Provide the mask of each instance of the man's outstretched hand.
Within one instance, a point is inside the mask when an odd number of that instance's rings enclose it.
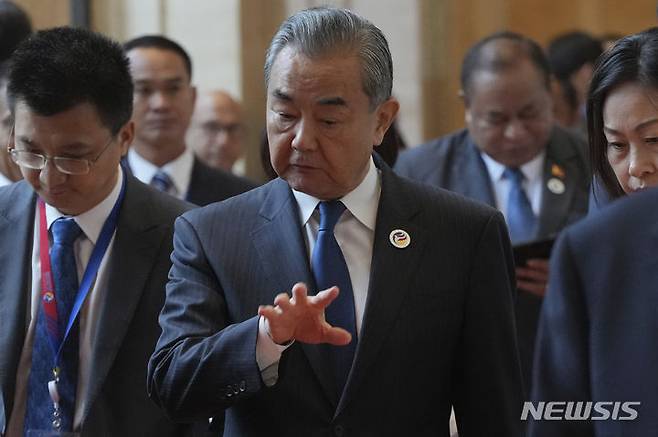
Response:
[[[351,334],[344,329],[332,326],[325,321],[324,311],[339,294],[339,289],[335,286],[320,292],[313,296],[308,296],[306,284],[299,282],[292,287],[292,297],[285,293],[278,294],[274,300],[274,305],[260,305],[257,313],[264,318],[272,339],[275,343],[283,344],[291,340],[312,344],[327,343],[334,345],[345,345],[351,342]]]

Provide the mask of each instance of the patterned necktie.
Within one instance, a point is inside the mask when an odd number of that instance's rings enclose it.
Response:
[[[320,223],[316,243],[312,255],[312,269],[319,292],[335,285],[339,287],[339,296],[325,309],[325,319],[333,326],[341,327],[351,333],[352,337],[351,344],[344,346],[327,346],[330,353],[330,358],[334,372],[334,376],[339,397],[343,390],[353,361],[357,341],[356,324],[353,290],[349,273],[343,254],[334,236],[334,227],[345,209],[345,205],[339,201],[329,201],[319,203],[320,217]]]
[[[507,207],[507,218],[511,239],[514,244],[531,240],[535,238],[537,221],[536,217],[533,212],[530,202],[522,185],[524,177],[523,173],[517,168],[506,168],[503,174],[509,180],[510,184]]]
[[[150,184],[150,185],[159,190],[170,194],[173,187],[173,183],[171,179],[166,172],[162,171],[163,170],[158,170],[152,178]]]
[[[28,385],[28,398],[24,425],[25,433],[29,430],[51,430],[58,429],[64,432],[72,432],[78,371],[78,356],[79,322],[76,320],[72,327],[63,349],[59,364],[59,381],[57,386],[60,397],[60,415],[54,415],[53,403],[49,394],[47,385],[53,378],[54,353],[48,337],[43,306],[39,303],[32,355],[32,362]],[[51,266],[57,304],[59,334],[63,337],[78,290],[78,276],[73,244],[82,232],[76,222],[71,218],[60,218],[51,225],[53,243],[50,252]]]

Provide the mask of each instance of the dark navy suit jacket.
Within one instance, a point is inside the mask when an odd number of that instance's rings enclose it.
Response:
[[[194,159],[188,191],[185,197],[186,201],[198,206],[204,206],[214,202],[217,202],[247,191],[255,187],[254,183],[247,179],[240,177],[219,169],[212,168],[201,161],[198,157],[194,156]],[[127,158],[123,157],[121,161],[122,166],[127,172],[132,174],[131,168]]]
[[[337,399],[322,345],[295,343],[285,351],[279,364],[279,381],[271,388],[264,387],[255,357],[258,322],[257,311],[259,304],[270,304],[278,293],[289,291],[295,282],[302,281],[314,287],[297,204],[287,183],[280,178],[242,195],[185,214],[176,222],[172,271],[160,323],[163,331],[149,366],[149,394],[174,418],[186,420],[226,413],[225,436],[422,435],[448,436],[450,407],[454,405],[462,437],[489,435],[517,436],[522,394],[520,368],[514,332],[513,299],[514,275],[509,241],[502,216],[495,210],[452,193],[399,178],[380,160],[375,160],[382,171],[382,192],[377,216],[369,290],[355,359],[343,396]],[[411,234],[411,246],[400,250],[389,243],[389,233],[400,228]]]
[[[174,219],[189,207],[177,200],[146,186],[131,176],[127,176],[125,197],[119,215],[118,225],[108,266],[109,272],[108,290],[101,305],[96,336],[92,341],[90,381],[83,396],[86,400],[82,423],[81,436],[185,436],[190,427],[173,424],[147,397],[145,380],[147,363],[159,334],[157,318],[164,301],[164,289],[169,268]],[[31,266],[36,195],[28,184],[22,181],[0,189],[0,240],[2,244],[0,255],[0,388],[0,434],[4,431],[13,406],[17,370],[28,324],[26,317],[31,290]]]
[[[646,436],[658,436],[658,256],[658,190],[654,189],[618,200],[596,214],[565,230],[555,247],[551,261],[551,277],[541,316],[535,360],[533,400],[585,401],[641,401],[635,421],[538,421],[530,424],[531,437]]]
[[[415,180],[450,190],[492,206],[496,207],[494,194],[489,175],[479,150],[466,130],[461,130],[404,152],[399,157],[395,167],[397,173]],[[546,147],[542,200],[537,237],[539,239],[556,235],[561,229],[583,217],[587,212],[589,177],[589,172],[585,154],[585,145],[580,138],[556,126]],[[531,379],[532,360],[538,319],[541,306],[541,298],[529,293],[521,292],[518,297],[517,310],[517,321],[519,344],[524,379],[528,389]],[[548,189],[548,181],[552,178],[558,178],[563,182],[565,189],[563,193],[555,193]]]

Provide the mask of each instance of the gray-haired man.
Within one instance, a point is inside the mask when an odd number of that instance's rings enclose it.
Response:
[[[500,213],[457,196],[398,178],[373,152],[396,115],[399,104],[391,98],[392,64],[387,43],[379,28],[347,10],[319,8],[300,12],[286,20],[274,37],[266,58],[267,128],[273,167],[281,177],[262,187],[219,204],[186,215],[176,223],[173,259],[165,306],[160,319],[163,332],[149,366],[149,389],[152,396],[173,417],[181,420],[226,413],[225,436],[300,435],[447,435],[450,409],[454,404],[461,435],[517,435],[522,392],[513,318],[513,266],[504,222]]]

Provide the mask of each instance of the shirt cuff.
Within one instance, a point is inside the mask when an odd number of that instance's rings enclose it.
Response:
[[[265,318],[261,316],[259,319],[257,340],[256,347],[256,358],[257,364],[261,373],[261,377],[266,386],[270,387],[276,383],[278,379],[278,364],[282,354],[292,343],[285,345],[276,344],[271,338],[267,330]]]

